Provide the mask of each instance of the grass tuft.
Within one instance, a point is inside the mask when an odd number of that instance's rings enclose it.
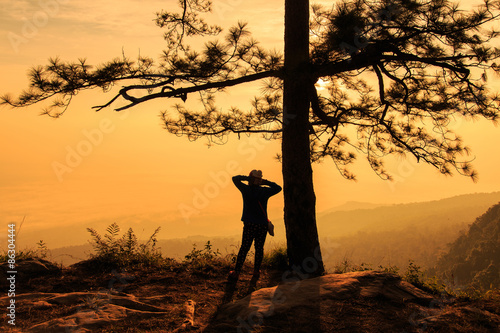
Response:
[[[286,246],[282,245],[284,246],[279,246],[275,248],[268,253],[264,253],[263,263],[263,267],[269,269],[273,269],[283,271],[287,270],[289,266]]]

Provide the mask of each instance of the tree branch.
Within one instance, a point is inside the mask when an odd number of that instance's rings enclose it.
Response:
[[[429,64],[437,67],[449,69],[456,73],[464,74],[464,78],[468,77],[470,73],[469,69],[463,66],[458,66],[451,64],[445,61],[455,61],[469,56],[460,55],[449,57],[420,57],[410,54],[400,52],[396,55],[390,55],[381,53],[377,54],[371,53],[362,53],[355,55],[348,59],[316,66],[313,66],[312,73],[314,79],[326,76],[333,76],[338,74],[356,70],[360,70],[371,66],[382,61],[407,62],[415,62]]]
[[[254,81],[269,77],[282,77],[282,70],[272,70],[249,75],[230,80],[215,82],[210,82],[205,84],[173,89],[169,91],[162,91],[157,93],[153,93],[142,97],[133,97],[128,94],[129,89],[125,89],[120,90],[119,95],[128,100],[132,103],[116,109],[116,111],[121,111],[150,100],[158,98],[163,98],[178,97],[183,98],[188,94],[194,92],[231,87],[240,84]],[[104,105],[92,107],[95,109],[100,110],[111,103],[107,103]],[[136,89],[144,89],[152,86],[137,86]],[[166,83],[158,84],[158,86],[165,85]]]
[[[328,116],[322,109],[319,102],[319,97],[316,89],[313,82],[312,81],[310,85],[309,83],[309,96],[313,113],[328,126],[334,130],[335,132],[338,127],[338,120],[333,117]]]
[[[398,83],[403,87],[405,91],[405,95],[402,101],[404,103],[405,103],[409,96],[409,91],[408,87],[405,82],[401,79],[393,75],[384,67],[382,63],[378,64],[378,66],[383,73],[392,80]]]
[[[463,56],[449,57],[441,57],[443,58],[435,57],[419,57],[415,55],[404,53],[400,53],[397,55],[382,55],[380,59],[388,61],[405,61],[418,62],[427,64],[442,68],[450,69],[451,71],[464,74],[464,78],[468,77],[471,71],[467,68],[462,66],[456,66],[446,62],[446,61],[450,61],[459,60]]]
[[[385,92],[384,81],[380,70],[377,64],[374,64],[372,67],[377,76],[378,80],[379,90],[379,97],[382,105],[383,104],[387,104],[387,102],[385,99]]]

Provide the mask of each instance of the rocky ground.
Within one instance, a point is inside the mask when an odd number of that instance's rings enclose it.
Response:
[[[228,288],[226,283],[227,265],[196,266],[177,263],[154,269],[138,268],[126,270],[97,268],[78,264],[67,268],[52,267],[49,263],[39,262],[38,268],[32,266],[18,267],[19,274],[16,283],[16,326],[8,325],[9,318],[5,316],[0,327],[0,331],[17,332],[245,332],[251,331],[260,332],[500,332],[500,302],[498,297],[476,300],[458,299],[449,295],[432,295],[417,288],[391,273],[370,271],[326,275],[315,279],[301,280],[281,272],[264,270],[256,292],[248,294],[247,289],[251,275],[249,269],[243,273],[230,302],[226,301]],[[10,296],[0,298],[1,307],[6,312]],[[2,277],[2,289],[7,291],[6,277]]]

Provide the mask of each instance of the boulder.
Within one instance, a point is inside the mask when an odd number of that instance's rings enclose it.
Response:
[[[32,259],[27,259],[16,261],[16,265],[15,269],[21,277],[35,277],[57,273],[61,272],[61,268],[52,262],[44,259],[38,258],[30,258]]]
[[[423,328],[431,327],[434,318],[451,317],[446,313],[459,313],[448,306],[454,301],[444,296],[437,297],[427,293],[404,281],[397,275],[385,272],[373,271],[364,271],[341,274],[332,274],[305,280],[286,281],[275,287],[260,289],[243,298],[221,306],[213,322],[206,328],[204,332],[295,332],[417,332]],[[498,316],[483,315],[491,318],[491,327],[497,327]]]

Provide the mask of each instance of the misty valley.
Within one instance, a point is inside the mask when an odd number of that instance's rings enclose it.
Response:
[[[500,280],[498,267],[500,267],[500,246],[498,242],[489,245],[494,249],[475,249],[475,253],[487,250],[492,262],[485,262],[481,269],[464,263],[467,252],[474,249],[475,244],[487,243],[488,239],[477,238],[497,235],[500,227],[500,213],[490,222],[497,225],[496,234],[490,231],[485,235],[475,235],[473,239],[466,241],[470,226],[491,207],[500,202],[500,192],[464,195],[436,201],[394,205],[375,205],[360,203],[349,203],[325,212],[318,214],[318,225],[324,263],[328,272],[342,272],[358,269],[398,269],[404,272],[411,261],[429,275],[437,274],[446,275],[450,282],[459,286],[471,283],[479,272],[496,269],[485,281],[496,281],[497,287]],[[181,260],[194,249],[202,249],[208,241],[222,255],[233,256],[237,253],[241,240],[237,235],[230,237],[216,237],[194,236],[183,238],[158,240],[157,246],[165,257]],[[77,246],[59,248],[50,250],[50,255],[54,261],[69,265],[85,259],[92,253],[92,245],[86,244]],[[284,228],[278,228],[276,237],[266,240],[266,253],[285,247]],[[451,245],[459,239],[469,243],[469,248],[461,248],[462,254],[458,253],[458,248]],[[458,267],[461,273],[457,276],[451,272]],[[478,285],[486,287],[485,282]],[[457,253],[449,253],[450,249]]]

